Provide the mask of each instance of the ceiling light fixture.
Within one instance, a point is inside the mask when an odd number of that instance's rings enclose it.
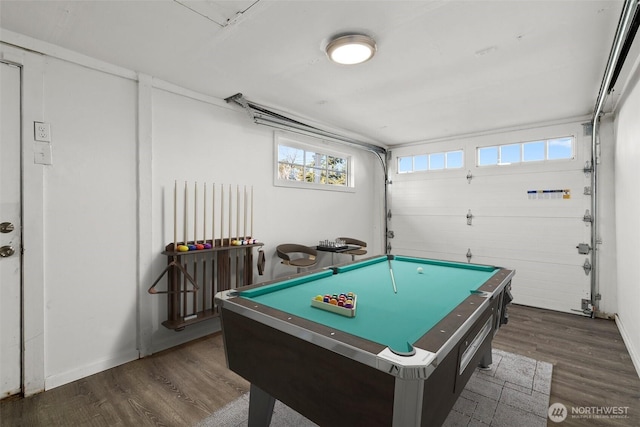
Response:
[[[350,34],[339,36],[331,40],[326,47],[326,52],[329,58],[334,62],[346,65],[353,65],[365,62],[373,57],[377,49],[376,43],[371,37],[360,34]]]

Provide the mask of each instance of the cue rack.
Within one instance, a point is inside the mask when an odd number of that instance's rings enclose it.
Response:
[[[196,182],[193,188],[193,206],[189,200],[189,185],[186,181],[182,194],[183,208],[181,213],[178,209],[179,195],[177,180],[174,185],[173,204],[173,242],[166,245],[162,255],[167,256],[167,266],[158,277],[148,290],[148,294],[167,294],[167,320],[161,324],[171,330],[180,331],[190,325],[219,316],[219,311],[214,302],[215,294],[221,291],[238,288],[253,283],[253,248],[258,248],[257,270],[260,275],[264,273],[265,257],[262,248],[264,244],[251,238],[253,231],[253,186],[248,193],[246,185],[241,196],[240,185],[235,192],[232,186],[228,185],[228,206],[226,206],[225,186],[220,185],[219,197],[216,199],[216,183],[211,186],[211,203],[207,203],[207,187],[205,183],[203,194],[199,190]],[[167,275],[167,291],[156,290],[157,284]],[[244,225],[241,233],[241,215],[244,211]],[[178,242],[178,232],[184,233],[182,241]],[[234,216],[236,237],[232,237]],[[198,194],[203,195],[203,202],[198,203]],[[208,225],[210,225],[210,238],[206,238]],[[198,212],[202,212],[202,218],[198,220]],[[248,218],[250,212],[250,228],[248,228]],[[216,238],[216,234],[222,237]]]
[[[162,273],[148,290],[149,294],[167,294],[167,309],[168,319],[161,324],[169,329],[180,331],[187,326],[215,317],[219,317],[219,310],[214,303],[215,294],[221,291],[248,285],[253,282],[253,249],[262,247],[263,243],[258,242],[253,244],[230,246],[222,245],[219,238],[210,249],[206,249],[183,252],[175,251],[172,243],[166,246],[166,250],[161,253],[167,257],[167,266]],[[155,287],[166,274],[168,280],[167,291],[159,291]],[[258,269],[261,275],[264,268],[264,253],[260,250],[258,256]]]

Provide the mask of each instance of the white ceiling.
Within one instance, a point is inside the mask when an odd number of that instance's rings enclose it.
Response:
[[[56,1],[0,0],[0,27],[222,99],[241,92],[248,100],[361,135],[363,139],[387,146],[590,115],[593,111],[622,6],[622,0],[397,1],[282,1],[260,0],[216,1],[177,0],[111,1]],[[379,53],[371,60],[358,66],[341,66],[328,62],[323,49],[331,36],[348,31],[366,32],[376,39]]]

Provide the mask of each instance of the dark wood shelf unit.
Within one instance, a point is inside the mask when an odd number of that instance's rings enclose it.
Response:
[[[162,254],[167,257],[167,266],[149,289],[149,294],[167,294],[167,311],[168,319],[161,325],[176,331],[181,331],[187,326],[219,316],[219,309],[215,306],[214,297],[216,293],[225,290],[238,288],[253,283],[253,248],[260,248],[265,244],[261,242],[245,245],[229,245],[229,239],[216,239],[213,245],[211,240],[194,242],[190,241],[186,244],[211,244],[212,248],[182,252],[175,250],[173,243],[168,244]],[[156,286],[165,275],[167,276],[167,291],[156,290]],[[264,256],[258,256],[258,264],[264,263]],[[265,265],[258,265],[258,270],[261,275]],[[177,246],[185,244],[180,241]]]

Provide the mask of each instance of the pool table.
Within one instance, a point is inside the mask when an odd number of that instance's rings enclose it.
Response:
[[[510,288],[514,271],[498,267],[392,255],[383,255],[319,271],[218,293],[215,300],[220,308],[223,334],[228,368],[250,381],[249,426],[269,426],[275,398],[321,426],[438,426],[443,422],[476,367],[491,364],[491,345],[493,336],[507,319],[506,308],[511,299]],[[310,302],[315,296],[350,292],[356,295],[356,316],[349,317],[314,307]]]

